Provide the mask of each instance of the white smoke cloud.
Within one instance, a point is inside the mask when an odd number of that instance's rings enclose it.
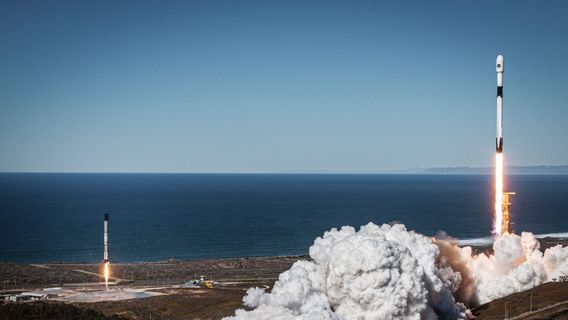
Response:
[[[546,250],[542,253],[539,249],[540,244],[533,234],[528,232],[523,232],[520,236],[514,234],[502,236],[495,239],[492,255],[481,254],[477,255],[472,255],[470,247],[459,248],[461,263],[466,264],[473,280],[472,284],[474,296],[471,302],[482,304],[501,297],[517,292],[524,291],[563,275],[568,275],[568,247],[557,246]]]
[[[559,246],[547,249],[543,254],[539,249],[539,241],[530,233],[503,236],[496,239],[493,246],[494,254],[473,255],[471,247],[458,247],[453,241],[437,240],[409,231],[401,224],[379,226],[370,223],[356,231],[353,227],[333,228],[315,241],[308,251],[312,261],[298,261],[288,270],[281,274],[270,293],[258,288],[250,288],[242,301],[252,310],[237,310],[232,320],[265,319],[322,319],[470,319],[470,313],[461,302],[473,305],[485,302],[533,287],[562,275],[568,275],[568,247]]]
[[[465,306],[454,301],[451,290],[459,286],[460,276],[448,268],[437,268],[436,261],[438,247],[427,237],[405,229],[402,224],[378,226],[371,222],[357,231],[352,227],[344,227],[339,230],[333,229],[325,233],[323,237],[316,239],[309,251],[312,261],[298,261],[289,270],[282,273],[269,294],[258,288],[249,289],[243,300],[248,307],[255,308],[251,311],[237,310],[235,317],[227,319],[407,319],[465,319]]]

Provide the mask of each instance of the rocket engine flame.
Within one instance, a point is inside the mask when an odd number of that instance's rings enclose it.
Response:
[[[504,188],[503,181],[504,174],[503,173],[503,153],[497,152],[495,160],[495,204],[494,231],[493,229],[494,234],[499,235],[506,234],[509,232],[508,227],[508,223],[506,224],[503,223],[503,192]]]
[[[108,283],[110,271],[109,263],[107,262],[105,262],[104,265],[104,269],[105,287],[107,291],[108,289]]]

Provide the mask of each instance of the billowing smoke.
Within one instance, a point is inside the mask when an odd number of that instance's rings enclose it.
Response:
[[[499,237],[495,242],[493,255],[473,255],[470,247],[461,248],[451,241],[433,239],[408,230],[401,224],[378,226],[371,222],[357,231],[349,225],[338,230],[334,228],[315,240],[309,251],[312,261],[298,261],[288,270],[281,274],[270,293],[261,288],[250,288],[242,301],[252,310],[237,310],[232,320],[258,319],[470,319],[470,313],[462,302],[472,305],[486,302],[516,292],[528,289],[562,275],[568,275],[568,247],[557,246],[546,250],[544,254],[539,251],[539,243],[531,233]]]
[[[316,240],[309,250],[312,261],[298,261],[287,271],[281,274],[271,293],[265,293],[264,289],[250,288],[243,300],[248,307],[255,308],[251,311],[237,310],[234,319],[433,319],[441,318],[454,319],[465,319],[466,306],[455,302],[452,296],[452,290],[459,288],[460,276],[449,268],[437,266],[435,261],[440,249],[427,237],[408,230],[402,224],[378,226],[370,223],[357,231],[352,227],[344,227],[339,230],[332,229]]]
[[[492,255],[481,254],[473,256],[471,247],[456,248],[457,255],[448,259],[450,265],[454,266],[464,265],[468,267],[460,273],[473,280],[468,285],[472,294],[469,301],[461,300],[473,304],[482,304],[501,297],[517,292],[524,291],[563,275],[568,275],[568,247],[557,246],[547,249],[543,253],[539,250],[540,244],[533,234],[528,232],[523,232],[520,236],[513,234],[501,236],[495,239]],[[462,288],[466,287],[462,283]]]

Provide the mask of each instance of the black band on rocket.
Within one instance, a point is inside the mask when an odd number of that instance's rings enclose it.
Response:
[[[503,97],[503,88],[502,86],[498,86],[497,89],[497,96],[499,97]]]
[[[503,149],[503,138],[497,138],[496,141],[496,151],[499,153],[501,153]]]

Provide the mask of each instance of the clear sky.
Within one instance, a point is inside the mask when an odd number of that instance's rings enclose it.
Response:
[[[381,171],[418,167],[457,166],[491,166],[495,143],[495,57],[499,53],[505,54],[504,149],[509,165],[568,164],[568,1],[559,1],[332,1],[12,1],[0,1],[0,171],[177,172],[275,172],[324,170],[347,172]]]

